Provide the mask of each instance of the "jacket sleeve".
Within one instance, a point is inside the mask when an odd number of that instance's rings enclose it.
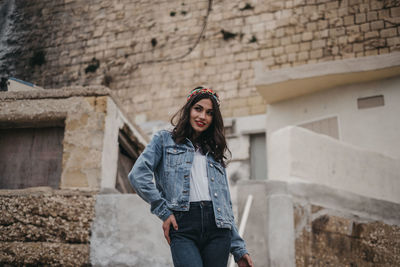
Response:
[[[230,251],[231,253],[234,257],[235,262],[236,262],[246,254],[249,254],[246,248],[246,246],[245,242],[240,236],[238,232],[234,218],[232,218],[231,239],[231,244]],[[226,172],[226,170],[224,167],[224,172],[226,181],[228,186],[229,196],[229,204],[233,215],[232,205],[231,198],[230,200],[230,195],[229,184]]]
[[[239,236],[237,228],[235,223],[233,221],[231,232],[231,244],[230,251],[234,257],[235,262],[236,262],[246,254],[249,254],[246,248],[246,246],[244,240]]]
[[[163,155],[163,141],[162,132],[157,132],[152,139],[143,152],[136,161],[132,169],[128,175],[128,177],[134,189],[141,198],[151,205],[151,212],[164,221],[172,214],[171,210],[167,207],[165,199],[161,197],[161,194],[153,182],[154,171],[162,159]]]

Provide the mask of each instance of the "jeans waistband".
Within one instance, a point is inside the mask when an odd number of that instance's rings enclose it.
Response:
[[[212,207],[212,201],[196,201],[194,202],[190,202],[190,206],[191,208],[194,207]]]

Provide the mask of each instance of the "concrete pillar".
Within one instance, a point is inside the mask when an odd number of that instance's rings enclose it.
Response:
[[[267,242],[268,266],[273,267],[295,267],[294,227],[293,208],[293,204],[291,196],[282,194],[277,194],[275,195],[270,195],[267,199]]]

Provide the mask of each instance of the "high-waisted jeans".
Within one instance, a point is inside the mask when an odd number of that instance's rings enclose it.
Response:
[[[189,211],[173,211],[178,225],[178,230],[175,230],[171,224],[170,233],[171,242],[170,246],[173,260],[175,267],[226,267],[228,259],[231,242],[231,233],[230,229],[222,228],[217,228],[214,215],[212,201],[202,201],[198,202],[191,202]]]

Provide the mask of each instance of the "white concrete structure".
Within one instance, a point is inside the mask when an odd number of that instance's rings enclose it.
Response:
[[[400,77],[377,81],[343,86],[295,98],[272,104],[268,107],[267,122],[267,135],[279,129],[288,125],[299,125],[328,118],[337,117],[339,140],[373,151],[379,152],[392,157],[400,158],[400,121],[398,117],[400,113],[400,92],[399,88],[400,82]],[[357,109],[357,100],[361,98],[372,97],[378,95],[383,96],[385,105],[371,108]]]
[[[150,213],[150,206],[141,199],[135,194],[106,194],[97,196],[95,209],[96,215],[92,228],[92,233],[90,245],[90,255],[92,266],[145,266],[164,267],[173,266],[169,246],[163,235],[161,226],[163,222],[154,215]]]
[[[393,53],[389,55],[372,56],[359,59],[351,59],[326,62],[274,71],[263,71],[261,62],[256,68],[256,82],[258,90],[264,97],[266,102],[271,104],[268,107],[266,128],[267,132],[267,137],[273,132],[288,125],[304,125],[330,118],[336,121],[333,126],[337,128],[337,138],[342,141],[396,158],[400,158],[400,121],[397,116],[400,112],[400,63],[400,53]],[[379,97],[381,102],[374,107],[366,108],[359,108],[358,100]]]
[[[258,90],[267,103],[274,103],[291,98],[297,97],[319,91],[350,84],[380,80],[400,75],[400,52],[394,53],[358,58],[321,62],[320,63],[303,65],[297,67],[267,71],[263,66],[263,62],[259,62],[255,63],[255,83]]]
[[[273,133],[269,140],[268,153],[268,158],[270,166],[268,176],[270,180],[293,181],[305,181],[311,183],[319,184],[373,198],[400,203],[400,160],[389,157],[376,152],[372,152],[337,140],[325,135],[315,133],[303,128],[288,126]]]
[[[267,160],[269,179],[289,181],[300,180],[352,192],[369,197],[400,203],[400,121],[398,117],[400,112],[400,53],[354,59],[338,60],[307,65],[274,71],[264,71],[261,63],[256,66],[256,80],[257,88],[269,105],[266,119],[267,145],[268,149]],[[286,126],[300,126],[325,135],[314,133],[304,130]]]

